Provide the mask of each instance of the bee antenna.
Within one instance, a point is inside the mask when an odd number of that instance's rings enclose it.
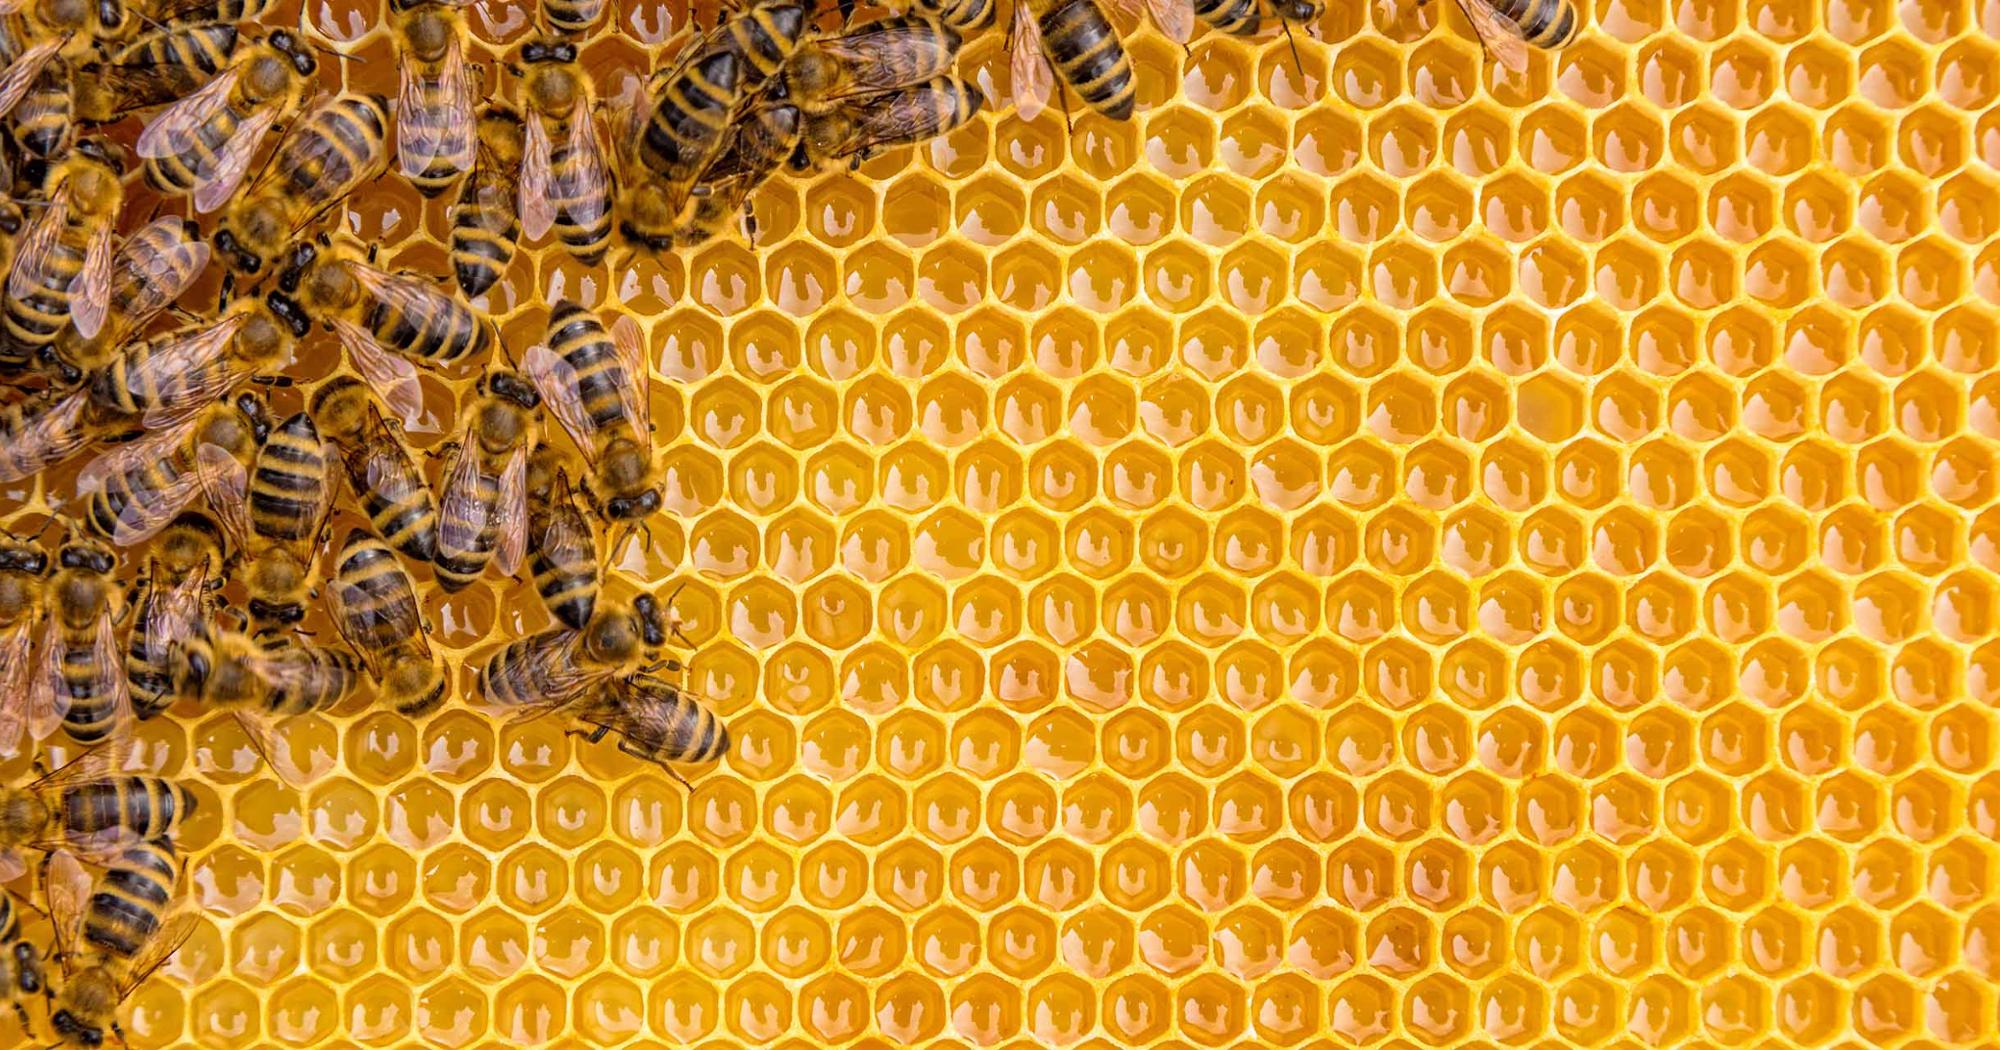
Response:
[[[1294,60],[1296,69],[1303,78],[1303,69],[1302,60],[1295,39],[1290,21],[1281,19],[1281,24]]]

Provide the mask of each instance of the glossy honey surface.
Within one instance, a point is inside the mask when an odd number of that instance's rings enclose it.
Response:
[[[1577,43],[1512,77],[1486,61],[1451,3],[1393,18],[1341,1],[1297,47],[1200,35],[1186,53],[1151,30],[1132,35],[1140,116],[1018,122],[1001,103],[949,138],[810,181],[778,180],[755,198],[760,236],[586,271],[556,250],[526,252],[486,302],[518,355],[558,296],[632,311],[647,322],[668,511],[612,551],[630,583],[670,587],[697,646],[691,681],[730,723],[735,752],[692,791],[551,719],[511,727],[457,699],[420,723],[374,709],[294,721],[290,739],[338,756],[334,773],[302,792],[273,780],[229,717],[182,710],[142,728],[146,762],[197,786],[186,889],[204,920],[185,951],[131,1000],[134,1045],[855,1047],[1971,1043],[1999,1038],[2000,518],[2000,5],[1990,0],[1598,0]],[[465,662],[549,621],[526,586],[488,581],[449,598],[424,582],[434,643]],[[396,266],[441,271],[444,213],[391,175],[356,198],[341,220]],[[314,26],[368,60],[354,79],[386,90],[394,57],[374,4],[312,0]],[[661,11],[617,4],[585,52],[606,96],[639,68]],[[960,69],[1005,98],[1001,30],[967,43]],[[425,378],[442,441],[473,374]],[[529,28],[469,17],[489,51]],[[322,336],[295,374],[315,379],[339,360]]]

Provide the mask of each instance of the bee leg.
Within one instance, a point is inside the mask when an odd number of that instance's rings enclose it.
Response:
[[[695,787],[677,770],[665,762],[655,757],[643,754],[631,748],[629,742],[620,745],[620,750],[646,761],[653,763],[669,776],[678,782],[691,794]]]
[[[589,731],[578,729],[565,730],[565,736],[575,736],[584,738],[586,742],[594,744],[599,742],[609,733],[610,727],[603,725],[595,725],[593,729]]]

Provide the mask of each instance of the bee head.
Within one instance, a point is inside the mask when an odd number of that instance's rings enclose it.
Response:
[[[291,31],[281,29],[271,33],[267,39],[272,47],[283,55],[297,73],[303,77],[309,77],[315,74],[317,69],[317,59],[310,48]]]
[[[274,291],[266,294],[266,302],[271,314],[279,320],[295,338],[304,338],[311,330],[311,321],[303,308],[295,300],[281,292]]]
[[[50,1026],[57,1035],[67,1042],[86,1047],[95,1047],[103,1045],[103,1033],[101,1028],[83,1023],[67,1008],[55,1010],[50,1017]]]
[[[283,268],[278,272],[277,283],[280,290],[289,295],[297,292],[305,271],[309,267],[316,261],[318,254],[318,246],[309,241],[299,243],[293,248]],[[218,235],[218,239],[228,232],[223,231]]]
[[[41,549],[24,545],[16,546],[10,545],[0,549],[0,571],[18,572],[38,576],[46,572],[48,565],[48,557]]]
[[[532,40],[524,44],[521,53],[521,60],[528,64],[545,63],[572,63],[576,61],[578,52],[575,44],[569,41],[549,40]]]
[[[659,490],[650,488],[631,496],[614,497],[607,500],[604,506],[604,513],[610,518],[623,521],[643,518],[650,515],[659,509],[661,498]]]
[[[1297,23],[1307,23],[1317,21],[1322,15],[1324,7],[1318,0],[1275,0],[1274,11],[1281,20]]]
[[[252,434],[258,444],[262,445],[268,437],[271,427],[268,411],[263,399],[253,391],[245,391],[236,398],[235,406],[249,422]]]
[[[262,258],[245,246],[232,230],[225,227],[217,230],[213,237],[214,246],[217,252],[222,253],[235,269],[247,275],[259,272],[262,268],[263,262]]]
[[[301,622],[305,615],[304,603],[296,601],[275,601],[258,598],[252,598],[247,604],[248,610],[253,619],[261,623],[283,626],[293,626]]]
[[[641,636],[646,645],[651,648],[657,648],[665,645],[667,636],[665,619],[658,599],[650,594],[640,594],[633,600],[633,611],[640,627]]]

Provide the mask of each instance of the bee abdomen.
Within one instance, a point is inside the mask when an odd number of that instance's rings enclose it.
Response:
[[[1086,103],[1110,118],[1129,119],[1136,104],[1130,60],[1115,29],[1093,0],[1058,0],[1039,16],[1039,26],[1050,58]]]
[[[13,117],[20,144],[37,157],[56,158],[74,142],[74,125],[72,117],[72,90],[66,67],[58,62],[47,67],[15,106]]]
[[[708,157],[728,122],[732,108],[741,91],[742,72],[735,54],[721,52],[703,59],[669,82],[657,97],[639,142],[638,159],[649,169],[668,179],[690,177]]]
[[[317,513],[323,502],[327,482],[326,457],[310,415],[300,411],[287,419],[272,432],[258,455],[250,483],[249,502],[253,527],[261,537],[280,540],[302,540],[318,526]]]
[[[315,110],[300,133],[286,138],[274,163],[296,196],[312,202],[341,197],[385,163],[387,115],[380,102],[371,96],[350,93],[340,96]]]
[[[1241,36],[1253,36],[1261,30],[1261,11],[1258,0],[1194,0],[1194,12],[1203,22],[1224,33]]]
[[[178,864],[172,843],[157,838],[126,848],[106,871],[86,909],[83,940],[106,953],[124,959],[135,957],[160,927],[162,912],[170,901],[178,875]]]

